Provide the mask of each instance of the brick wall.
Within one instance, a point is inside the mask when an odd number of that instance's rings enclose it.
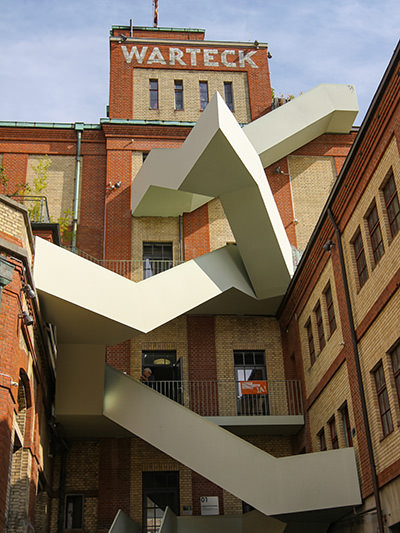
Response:
[[[178,79],[182,79],[182,74],[190,68],[191,73],[197,72],[208,73],[224,73],[228,75],[244,74],[247,79],[251,120],[257,118],[270,109],[272,100],[267,53],[267,48],[256,49],[251,43],[247,46],[239,45],[235,47],[227,43],[211,44],[196,42],[195,47],[188,39],[188,34],[179,38],[175,32],[171,32],[171,36],[164,32],[162,38],[182,39],[181,43],[174,42],[171,46],[163,43],[159,43],[156,61],[152,62],[151,54],[155,43],[148,43],[144,40],[132,43],[121,43],[117,41],[110,41],[110,118],[139,118],[133,115],[134,75],[135,70],[153,69],[158,71],[158,76],[163,76],[163,71],[173,70]],[[170,59],[170,47],[181,49],[184,55],[180,60],[175,58]],[[221,54],[226,48],[233,52],[227,56],[227,61],[235,66],[224,66]],[[245,56],[250,53],[249,58],[257,67],[253,65],[247,59],[242,63],[239,54]],[[192,53],[186,51],[189,45],[191,50],[201,50],[193,53],[197,57],[193,65]],[[136,46],[138,55],[141,59],[137,60],[131,46]],[[148,108],[148,100],[143,99],[143,109]],[[150,38],[151,32],[143,34]],[[210,50],[203,55],[203,49]],[[125,60],[124,52],[127,57],[129,62]],[[156,38],[161,38],[158,33]],[[213,51],[212,57],[208,56]],[[191,33],[189,39],[193,38]]]
[[[303,156],[288,156],[288,162],[294,209],[293,215],[294,215],[297,244],[297,249],[304,250],[314,228],[336,178],[336,171],[333,157]]]
[[[190,213],[184,213],[183,219],[184,229],[184,240],[185,260],[187,261],[195,258],[209,252],[210,250],[210,237],[209,228],[208,205],[206,204]]]
[[[98,503],[98,530],[108,530],[118,510],[121,509],[129,515],[130,511],[130,484],[131,480],[130,453],[131,444],[129,438],[123,438],[121,439],[101,439],[99,446],[98,485],[99,492]]]
[[[228,221],[225,216],[225,214],[219,199],[213,199],[208,204],[210,250],[212,251],[224,246],[228,243],[236,242],[234,237]]]
[[[400,157],[396,139],[392,137],[379,163],[368,182],[363,195],[354,207],[353,213],[343,233],[343,243],[345,254],[355,322],[356,327],[360,324],[368,311],[375,301],[382,288],[386,285],[385,280],[389,280],[397,269],[395,262],[400,253],[400,237],[398,233],[393,240],[390,233],[381,187],[390,168],[392,168],[398,193],[400,195]],[[378,263],[374,265],[371,242],[365,217],[371,205],[374,200],[376,204],[385,252]],[[359,286],[352,240],[358,228],[360,228],[364,246],[369,278],[360,290]]]
[[[224,82],[231,82],[234,100],[234,116],[239,123],[250,123],[250,114],[247,76],[245,72],[229,72],[177,70],[161,70],[152,68],[144,69],[133,69],[133,79],[134,93],[132,118],[144,120],[159,120],[196,122],[201,117],[199,81],[208,81],[208,93],[210,101],[217,90],[224,99]],[[159,101],[159,109],[150,109],[149,96],[149,79],[158,79]],[[183,84],[183,94],[184,110],[175,110],[174,89],[174,80],[181,80]]]

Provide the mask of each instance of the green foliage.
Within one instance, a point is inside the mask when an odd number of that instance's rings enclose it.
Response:
[[[33,170],[35,175],[33,181],[33,190],[32,192],[36,195],[41,195],[48,185],[49,168],[51,163],[49,156],[47,154],[39,160],[36,166],[31,165],[32,170]]]
[[[27,183],[18,185],[17,190],[10,196],[45,196],[48,183],[51,161],[47,153],[35,164],[31,165],[34,175],[32,185]],[[56,222],[59,224],[62,238],[68,240],[71,238],[71,231],[69,231],[73,215],[71,209],[65,209]],[[41,218],[41,205],[38,201],[28,207],[29,220],[38,222]],[[5,174],[4,167],[0,165],[0,192],[6,195],[9,181]],[[55,222],[52,218],[50,222]]]
[[[2,194],[7,194],[7,190],[9,179],[6,177],[4,167],[2,166],[0,166],[0,185]]]

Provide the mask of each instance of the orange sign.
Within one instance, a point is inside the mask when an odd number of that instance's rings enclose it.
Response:
[[[264,381],[246,381],[240,382],[240,387],[241,393],[242,395],[267,394],[267,382],[263,380]]]

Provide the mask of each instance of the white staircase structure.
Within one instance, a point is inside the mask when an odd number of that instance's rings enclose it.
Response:
[[[269,164],[325,131],[348,131],[357,111],[354,90],[349,85],[315,89],[312,97],[304,95],[241,129],[219,95],[215,96],[181,148],[173,150],[153,150],[132,184],[132,202],[134,215],[172,216],[195,208],[213,197],[220,198],[237,243],[217,250],[136,284],[116,274],[40,239],[36,240],[34,276],[42,313],[46,320],[56,325],[59,341],[57,371],[56,416],[70,435],[86,433],[92,437],[133,433],[250,504],[265,515],[278,517],[319,512],[340,513],[361,501],[354,452],[351,448],[277,459],[125,375],[105,366],[105,345],[118,343],[140,332],[146,333],[179,316],[190,312],[215,314],[232,313],[274,314],[293,275],[291,249],[261,163]]]

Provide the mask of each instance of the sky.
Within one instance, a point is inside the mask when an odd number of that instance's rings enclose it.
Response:
[[[206,40],[213,40],[268,43],[272,57],[270,61],[271,83],[276,95],[298,95],[321,83],[343,83],[355,85],[358,96],[360,112],[354,124],[360,125],[392,55],[400,36],[400,6],[398,0],[380,0],[374,3],[367,0],[289,0],[283,1],[257,0],[159,0],[159,27],[201,28],[206,30]],[[153,1],[147,0],[0,0],[0,121],[73,122],[98,123],[100,118],[105,117],[108,100],[109,56],[109,31],[112,25],[128,25],[132,17],[134,26],[153,26]]]

